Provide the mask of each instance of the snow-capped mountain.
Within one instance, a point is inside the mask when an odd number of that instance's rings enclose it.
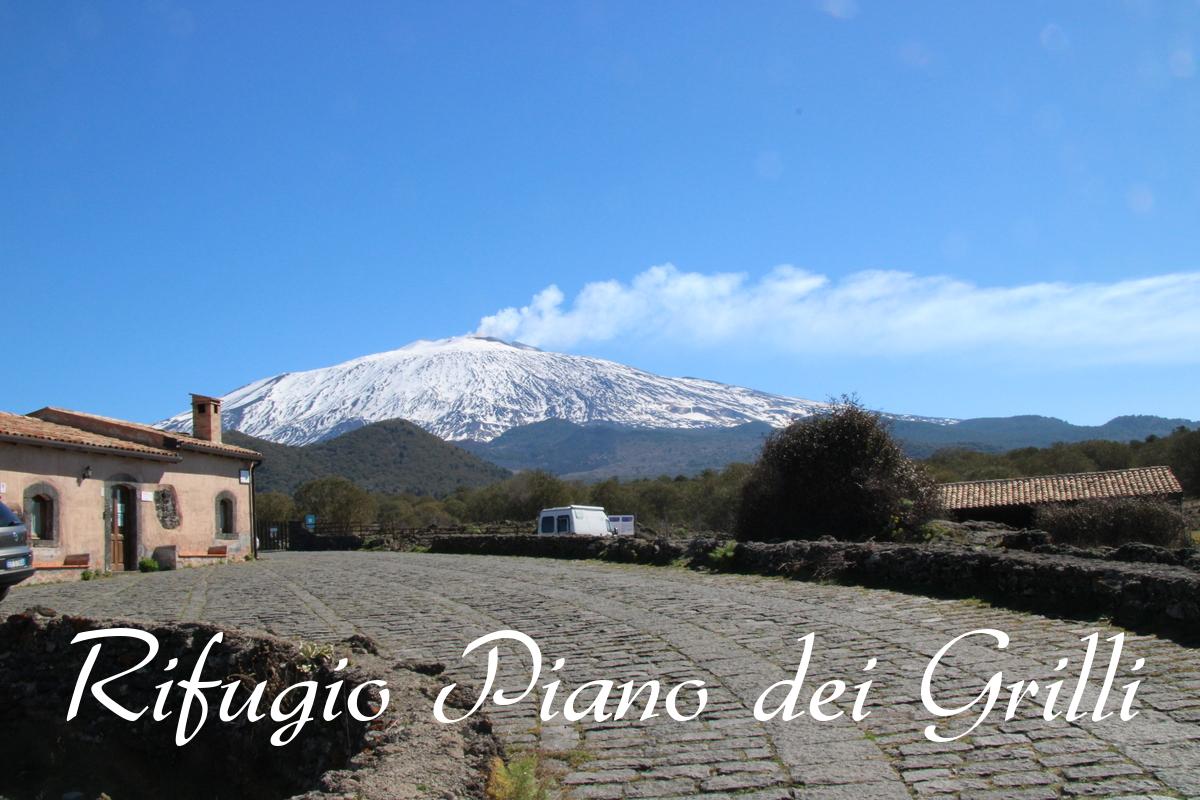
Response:
[[[552,418],[579,423],[604,422],[648,428],[712,428],[761,421],[777,427],[826,407],[826,403],[790,398],[694,378],[667,378],[602,359],[543,351],[529,346],[482,337],[466,336],[430,341],[420,340],[397,350],[358,358],[335,366],[262,379],[223,396],[224,426],[276,442],[299,445],[319,441],[380,420],[403,418],[446,440],[488,441],[512,428]],[[159,423],[162,428],[190,431],[190,412]]]

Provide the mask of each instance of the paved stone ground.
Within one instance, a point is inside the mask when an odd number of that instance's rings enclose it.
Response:
[[[1032,678],[1043,682],[1078,674],[1083,636],[1098,629],[1105,638],[1118,631],[1102,624],[1054,620],[965,601],[936,600],[885,591],[753,577],[705,574],[675,569],[530,559],[395,553],[273,554],[256,563],[189,569],[177,572],[18,588],[5,605],[10,610],[40,603],[70,613],[162,620],[193,620],[260,628],[303,640],[337,640],[357,631],[372,636],[397,657],[445,661],[453,680],[479,680],[483,658],[464,665],[459,658],[467,642],[499,628],[516,628],[537,639],[548,668],[555,658],[566,658],[561,695],[586,680],[705,680],[710,692],[707,710],[694,722],[538,722],[536,699],[490,712],[509,747],[543,747],[564,770],[564,785],[574,798],[735,797],[750,800],[785,798],[909,798],[1200,797],[1200,652],[1152,637],[1128,635],[1124,671],[1137,656],[1147,659],[1134,722],[1044,722],[1036,706],[1006,724],[999,710],[969,737],[945,745],[928,742],[921,732],[933,720],[919,702],[920,677],[930,657],[952,637],[983,626],[1002,629],[1013,637],[1009,650],[1001,653],[982,642],[958,647],[934,689],[945,706],[973,699],[993,672],[1003,669],[1006,683]],[[814,631],[818,640],[802,702],[819,683],[837,677],[857,684],[868,657],[878,656],[867,720],[849,721],[851,695],[837,705],[848,714],[832,722],[815,722],[806,715],[787,723],[757,724],[750,711],[760,690],[794,673],[802,651],[797,638]],[[528,680],[511,658],[507,686],[515,689]],[[1064,674],[1052,670],[1063,655],[1072,659]],[[976,716],[968,714],[953,723],[959,732]]]

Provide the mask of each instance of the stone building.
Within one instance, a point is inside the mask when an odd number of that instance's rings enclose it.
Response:
[[[162,431],[149,426],[78,412],[46,407],[25,416],[0,412],[0,499],[26,519],[33,538],[35,561],[41,579],[85,569],[136,570],[140,559],[151,556],[163,564],[198,562],[243,556],[253,550],[253,470],[262,457],[256,452],[222,442],[219,399],[192,395],[193,435]]]
[[[1155,498],[1178,504],[1182,504],[1183,490],[1178,479],[1167,465],[1082,473],[948,483],[938,486],[942,508],[959,520],[990,520],[1024,527],[1032,524],[1037,507],[1041,505],[1071,503],[1085,500],[1140,497]]]

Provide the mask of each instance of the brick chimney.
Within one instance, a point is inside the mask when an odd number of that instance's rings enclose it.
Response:
[[[220,410],[222,401],[216,398],[195,394],[191,395],[193,418],[193,436],[199,439],[216,443],[222,443],[222,431]]]

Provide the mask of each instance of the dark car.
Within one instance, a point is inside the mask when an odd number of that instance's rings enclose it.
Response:
[[[28,528],[12,510],[0,501],[0,601],[6,596],[12,586],[34,575],[32,548],[31,550]]]

